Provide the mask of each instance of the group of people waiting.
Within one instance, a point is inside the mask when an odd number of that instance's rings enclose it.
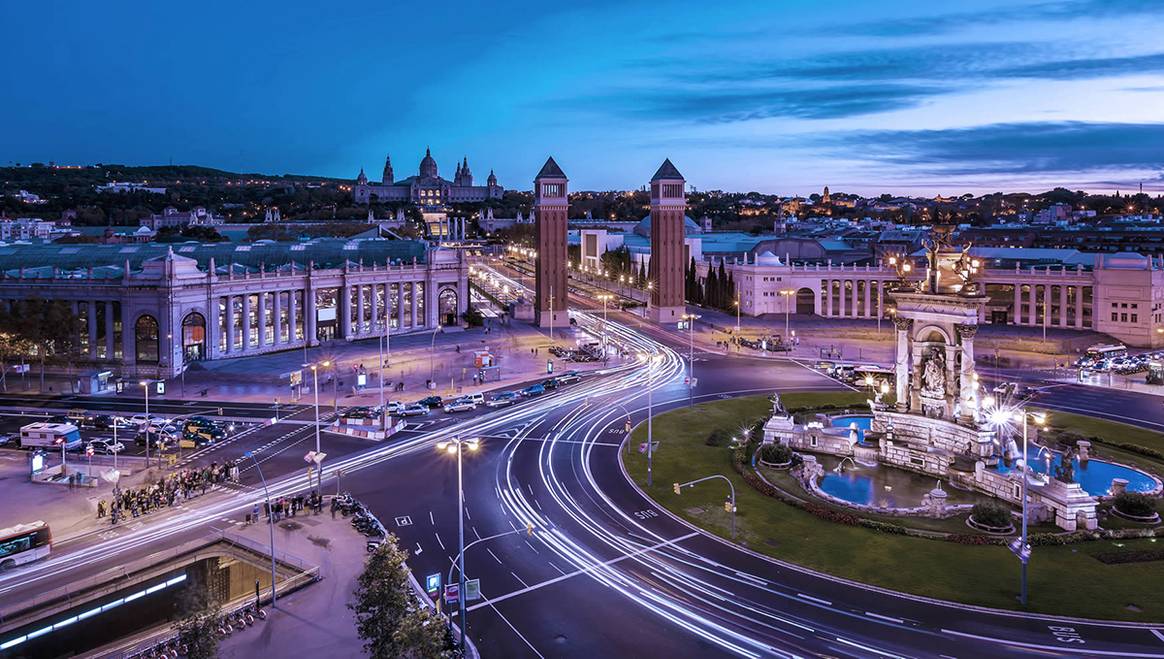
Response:
[[[177,473],[171,474],[158,481],[135,488],[122,489],[115,487],[109,504],[103,498],[97,502],[97,515],[99,519],[109,516],[113,525],[128,515],[135,518],[155,510],[176,505],[200,494],[205,494],[211,486],[228,481],[238,481],[239,471],[236,461],[228,461],[222,464],[215,463],[199,468],[187,468]]]

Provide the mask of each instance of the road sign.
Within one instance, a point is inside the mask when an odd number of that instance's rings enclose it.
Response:
[[[425,582],[426,583],[425,590],[431,595],[435,595],[439,593],[441,589],[441,576],[438,572],[427,576]]]
[[[481,599],[480,584],[479,579],[466,580],[465,587],[465,594],[466,602]]]
[[[159,395],[165,395],[165,381],[156,381],[156,393]]]
[[[553,372],[553,367],[554,369],[553,363],[551,360],[547,360],[546,365],[546,370],[547,374],[552,374]]]
[[[444,596],[445,602],[448,604],[455,604],[459,602],[459,585],[456,583],[445,585]]]

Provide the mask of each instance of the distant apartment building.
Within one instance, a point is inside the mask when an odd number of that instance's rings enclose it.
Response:
[[[117,193],[144,192],[154,194],[166,194],[166,187],[152,187],[145,183],[123,182],[114,181],[109,183],[96,186],[96,191],[100,193]]]
[[[36,239],[45,240],[49,239],[56,225],[52,222],[36,218],[18,218],[14,219],[0,219],[0,241],[31,240]]]

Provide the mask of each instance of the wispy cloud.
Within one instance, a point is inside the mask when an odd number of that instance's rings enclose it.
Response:
[[[1083,122],[1033,122],[996,124],[966,128],[939,130],[904,130],[852,131],[832,136],[805,138],[805,145],[822,147],[847,158],[871,161],[942,175],[1016,174],[1164,168],[1164,124],[1087,123]]]
[[[1019,23],[1109,18],[1125,18],[1148,14],[1158,14],[1162,8],[1157,0],[1055,0],[1047,2],[1024,3],[1014,2],[1001,6],[977,10],[940,13],[929,15],[855,23],[848,25],[838,25],[836,29],[846,33],[870,36],[894,37],[939,35],[963,30],[972,27]]]

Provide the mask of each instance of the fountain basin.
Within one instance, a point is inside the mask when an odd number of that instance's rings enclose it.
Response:
[[[1157,481],[1151,476],[1136,469],[1094,458],[1083,462],[1077,456],[1072,459],[1075,480],[1084,491],[1093,496],[1101,497],[1111,495],[1112,480],[1118,478],[1127,480],[1127,492],[1152,493],[1157,489]],[[1033,444],[1028,446],[1027,453],[1031,471],[1044,476],[1055,474],[1063,459],[1063,454]],[[993,467],[998,473],[1007,474],[1014,468],[1013,460],[1010,467],[1001,460]]]
[[[865,439],[866,432],[871,429],[873,418],[871,415],[861,415],[848,414],[829,417],[829,422],[832,427],[840,428],[853,429],[857,431],[858,442],[863,445],[867,445]]]
[[[892,508],[905,508],[921,506],[925,495],[934,488],[935,481],[933,477],[885,465],[871,466],[860,464],[854,467],[852,461],[846,459],[843,473],[834,471],[841,461],[831,456],[821,455],[817,457],[825,472],[819,483],[820,490],[832,497],[855,505]],[[967,504],[991,500],[987,495],[946,488],[947,503],[952,505]]]

